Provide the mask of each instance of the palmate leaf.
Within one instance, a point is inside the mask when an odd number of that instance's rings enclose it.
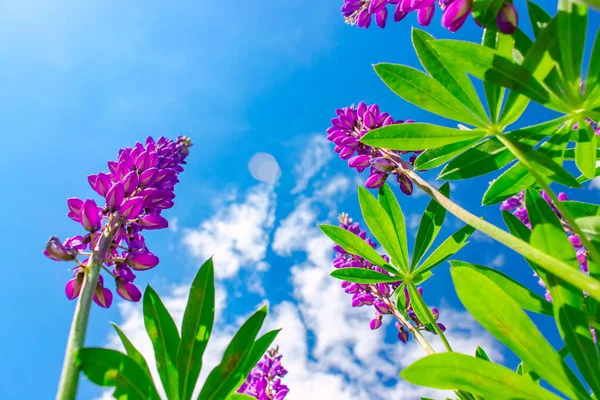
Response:
[[[153,384],[151,379],[133,359],[123,353],[113,350],[101,348],[83,348],[78,351],[76,357],[79,367],[90,381],[98,385],[106,387],[115,387],[114,397],[121,400],[159,400],[160,398]]]
[[[393,221],[384,208],[372,194],[366,188],[359,186],[358,191],[359,203],[364,220],[377,241],[378,241],[391,257],[391,262],[405,272],[409,269],[405,261],[406,256],[400,243]]]
[[[533,370],[555,388],[571,398],[586,397],[586,392],[575,376],[561,357],[546,340],[516,301],[500,287],[480,272],[469,267],[455,267],[451,268],[451,273],[458,296],[465,307],[469,312],[487,331],[512,350],[517,356],[530,365]]]
[[[413,256],[411,262],[411,270],[414,270],[420,260],[430,247],[442,226],[446,213],[446,209],[439,204],[435,199],[432,199],[426,208],[421,220],[415,241]],[[448,183],[446,183],[440,187],[439,192],[449,198],[450,192],[450,187]]]
[[[334,270],[331,274],[332,277],[346,281],[362,284],[367,284],[389,282],[396,282],[404,279],[404,275],[394,276],[386,275],[373,270],[362,268],[342,268]]]
[[[177,399],[179,395],[178,388],[177,354],[180,340],[179,333],[175,324],[171,316],[165,307],[157,293],[148,285],[143,295],[143,305],[144,323],[149,337],[152,343],[155,355],[158,372],[168,399]]]
[[[481,138],[474,138],[436,148],[426,150],[417,157],[414,164],[415,170],[427,170],[435,168],[445,163],[466,150],[472,148],[474,144],[478,142]]]
[[[248,359],[249,358],[257,335],[267,314],[267,307],[264,306],[253,314],[242,326],[235,335],[227,347],[220,364],[214,368],[208,376],[197,400],[216,400],[225,398],[233,391],[237,389],[237,385],[246,377],[245,372]]]
[[[450,180],[458,180],[470,178],[483,175],[497,170],[505,166],[516,158],[496,137],[491,137],[473,146],[447,164],[438,177],[439,179]],[[527,127],[514,131],[506,133],[505,136],[530,146],[535,146],[539,141],[552,134],[564,123],[565,118],[560,118],[539,124]]]
[[[453,63],[441,58],[439,54],[432,49],[429,43],[436,39],[428,33],[422,30],[412,27],[412,40],[413,46],[423,66],[429,74],[443,86],[459,101],[466,107],[477,115],[481,120],[485,121],[489,120],[476,92],[471,81],[464,71],[455,67]]]
[[[414,151],[439,147],[472,139],[476,139],[485,136],[485,131],[476,129],[472,130],[463,130],[423,123],[410,123],[406,124],[394,124],[373,130],[369,132],[361,138],[361,142],[370,146],[381,148],[386,148],[395,150]]]
[[[177,355],[177,365],[179,376],[179,399],[184,400],[190,399],[202,367],[202,358],[212,331],[214,320],[215,301],[214,270],[212,258],[203,264],[192,283],[182,323],[182,333]]]
[[[595,393],[600,393],[600,360],[590,332],[587,317],[583,310],[584,300],[583,292],[566,284],[561,280],[548,274],[548,284],[553,300],[555,318],[560,332],[579,370]],[[525,196],[528,213],[533,229],[530,241],[532,245],[552,256],[562,260],[571,265],[577,272],[578,262],[574,249],[564,232],[561,222],[546,201],[535,191],[528,189]]]
[[[399,203],[392,190],[386,182],[379,190],[379,194],[378,201],[389,216],[391,218],[403,258],[402,260],[399,260],[402,265],[408,266],[408,248],[405,219]]]
[[[486,125],[486,120],[478,116],[460,102],[438,81],[424,73],[418,70],[407,66],[396,64],[389,64],[381,63],[374,66],[376,72],[386,85],[397,95],[407,101],[421,108],[436,114],[453,120],[457,120],[472,125],[481,127]]]
[[[543,298],[514,280],[500,271],[483,266],[469,263],[462,261],[450,261],[451,266],[456,267],[466,267],[471,268],[484,275],[492,281],[513,298],[523,309],[544,315],[553,316],[553,311],[552,304]]]
[[[462,354],[446,352],[430,355],[415,362],[401,372],[401,377],[412,384],[446,390],[462,390],[488,399],[507,400],[519,399],[526,400],[559,399],[561,398],[526,379],[503,366],[492,363],[488,361]]]

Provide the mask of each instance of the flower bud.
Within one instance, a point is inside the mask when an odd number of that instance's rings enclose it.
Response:
[[[142,295],[139,289],[132,283],[122,278],[116,278],[116,291],[123,299],[134,302],[138,302],[141,298]]]
[[[370,165],[370,157],[366,155],[359,155],[353,157],[348,160],[348,166],[352,168],[355,168],[366,167]]]
[[[129,196],[137,189],[139,181],[139,177],[136,171],[129,171],[124,177],[121,181],[123,185],[125,194],[125,196]]]
[[[385,297],[389,296],[391,292],[390,286],[386,283],[380,283],[376,285],[380,294]]]
[[[80,293],[82,286],[84,278],[85,273],[80,269],[79,270],[81,271],[76,273],[74,278],[68,281],[65,287],[65,293],[68,299],[72,300],[78,297]]]
[[[395,163],[389,159],[384,157],[378,157],[371,159],[370,163],[374,169],[380,172],[384,172],[384,173],[393,171],[396,167]]]
[[[60,241],[57,237],[53,236],[48,240],[44,254],[49,258],[56,261],[69,261],[74,260],[78,252],[70,248],[65,247]]]
[[[398,339],[404,343],[407,343],[409,336],[408,337],[408,332],[402,327],[400,327],[398,333]]]
[[[582,247],[582,242],[580,237],[576,235],[569,236],[569,240],[576,249],[578,249]]]
[[[377,311],[382,314],[388,314],[392,311],[390,311],[390,307],[384,302],[377,300],[372,303]]]
[[[122,217],[129,219],[134,219],[138,217],[143,208],[144,204],[144,197],[140,196],[136,196],[128,199],[119,207],[119,211]]]
[[[81,209],[84,201],[78,198],[68,198],[67,200],[67,204],[70,211],[67,215],[70,218],[76,222],[81,222]]]
[[[387,174],[380,173],[376,172],[374,172],[369,176],[365,182],[365,185],[367,188],[374,189],[380,188],[385,182],[387,178]]]
[[[166,228],[168,227],[168,221],[163,216],[152,214],[148,214],[150,215],[145,215],[139,219],[138,224],[142,226],[148,230],[154,230]]]
[[[425,27],[429,26],[433,17],[435,10],[435,5],[433,4],[426,7],[419,8],[417,14],[418,23],[422,26]]]
[[[442,18],[442,25],[452,32],[456,32],[464,23],[470,14],[473,0],[455,0],[447,6],[444,11]]]
[[[107,206],[111,212],[117,211],[123,202],[125,197],[125,193],[123,185],[121,182],[116,182],[118,183],[113,184],[111,188],[107,192],[106,196]]]
[[[83,202],[81,210],[81,223],[86,230],[93,233],[101,229],[101,224],[102,220],[100,212],[94,200],[92,199],[88,199]]]
[[[437,308],[433,307],[430,309],[432,314],[434,318],[434,320],[437,320],[439,317],[439,310]]]
[[[149,252],[134,252],[127,255],[126,262],[128,266],[135,270],[147,270],[152,268],[156,266],[159,262],[159,258],[151,253]]]
[[[397,182],[399,183],[400,188],[403,193],[410,196],[414,190],[412,180],[406,175],[402,173],[400,173],[397,178]]]
[[[375,330],[381,327],[382,323],[382,321],[381,316],[377,316],[379,317],[372,319],[370,323],[370,328],[371,330]]]
[[[108,308],[111,306],[113,298],[112,292],[108,289],[99,284],[97,286],[93,299],[96,304],[103,308]]]
[[[516,9],[512,3],[504,2],[498,14],[496,19],[497,25],[499,29],[502,33],[508,34],[512,34],[516,31],[518,23],[518,14]]]

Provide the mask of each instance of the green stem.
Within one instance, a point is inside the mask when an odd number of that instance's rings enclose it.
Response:
[[[58,400],[74,400],[77,393],[79,374],[79,369],[76,359],[76,354],[84,345],[91,306],[104,257],[112,241],[114,229],[107,228],[103,233],[88,262],[80,294],[76,306],[67,343],[63,367],[56,398]]]
[[[575,270],[563,261],[550,256],[536,248],[496,226],[470,213],[443,195],[411,169],[413,168],[399,157],[390,152],[383,150],[389,157],[396,161],[401,172],[407,175],[418,187],[435,200],[448,211],[459,219],[535,263],[545,271],[558,277],[568,283],[588,292],[591,297],[600,301],[600,282],[582,272]]]
[[[413,293],[417,293],[416,300],[419,303],[420,309],[421,307],[426,314],[434,329],[441,339],[445,347],[449,352],[453,352],[452,348],[444,334],[439,327],[430,309],[425,302],[422,296],[417,289],[416,285],[412,282],[409,281],[408,283],[411,287],[413,289]]]
[[[559,199],[550,187],[546,179],[537,172],[534,167],[516,145],[514,145],[511,141],[506,139],[502,134],[495,135],[528,170],[536,181],[545,191],[561,214],[567,222],[575,234],[577,234],[583,243],[584,247],[592,254],[592,259],[597,262],[600,262],[600,251],[592,244],[569,211]]]

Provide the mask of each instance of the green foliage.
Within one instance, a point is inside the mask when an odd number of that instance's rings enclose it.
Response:
[[[215,287],[213,262],[210,258],[201,267],[192,284],[182,323],[181,338],[173,320],[158,295],[149,285],[145,290],[143,304],[144,318],[147,332],[153,344],[158,372],[168,399],[190,400],[202,367],[202,358],[211,334],[214,318]],[[78,364],[89,380],[101,386],[116,388],[113,397],[123,400],[140,399],[156,400],[160,398],[149,371],[147,362],[122,331],[113,324],[125,348],[127,354],[108,349],[84,348],[78,352]],[[267,350],[280,330],[271,331],[256,339],[267,313],[266,305],[254,313],[240,328],[226,349],[221,363],[211,371],[197,399],[223,399],[240,400],[249,397],[234,393],[243,382],[250,371]]]

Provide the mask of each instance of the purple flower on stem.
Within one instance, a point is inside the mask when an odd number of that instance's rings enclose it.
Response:
[[[251,371],[245,381],[237,391],[238,393],[242,393],[256,398],[260,400],[280,400],[284,399],[289,391],[288,387],[281,383],[281,379],[287,374],[287,370],[281,365],[281,361],[282,355],[278,355],[278,345],[274,348],[269,350]]]
[[[348,166],[355,169],[360,173],[369,168],[370,173],[365,182],[365,186],[372,189],[380,188],[390,175],[396,175],[402,191],[406,194],[412,194],[412,183],[409,178],[399,171],[396,162],[390,157],[399,157],[409,152],[397,151],[390,151],[386,153],[381,150],[360,143],[360,140],[368,131],[393,124],[409,123],[413,121],[394,120],[388,113],[381,112],[377,104],[367,106],[363,101],[356,107],[352,106],[336,110],[337,117],[331,120],[332,125],[327,130],[327,139],[335,144],[334,151],[339,154],[340,158],[348,161]],[[413,157],[409,163],[415,162]]]
[[[146,270],[156,266],[160,260],[147,249],[142,231],[167,228],[168,222],[160,213],[173,206],[174,189],[191,145],[190,139],[182,136],[175,141],[162,137],[156,141],[150,137],[144,143],[136,143],[133,147],[120,150],[118,160],[108,162],[108,171],[87,177],[91,188],[105,200],[105,206],[99,207],[94,199],[67,198],[68,217],[81,224],[88,233],[84,236],[76,236],[61,243],[57,237],[50,238],[43,253],[49,258],[58,261],[75,261],[78,265],[74,273],[74,278],[68,281],[65,290],[67,298],[74,299],[79,296],[91,261],[79,261],[76,256],[83,255],[89,257],[106,243],[101,259],[102,265],[95,268],[102,268],[115,279],[116,291],[124,299],[137,302],[141,297],[141,291],[133,284],[135,277],[131,269]],[[113,296],[111,290],[105,287],[103,276],[100,275],[94,294],[94,301],[103,308],[111,307]],[[108,266],[114,266],[111,273]]]
[[[497,16],[496,21],[498,27],[500,31],[506,34],[512,34],[516,31],[518,24],[518,14],[516,9],[512,3],[504,2]]]
[[[345,292],[352,295],[352,307],[372,306],[375,310],[375,318],[370,321],[369,325],[371,330],[379,329],[382,325],[383,315],[391,315],[398,318],[400,314],[408,315],[414,323],[413,329],[424,330],[435,333],[433,327],[425,325],[417,317],[412,308],[409,294],[405,287],[404,295],[406,305],[401,312],[393,300],[392,295],[400,286],[402,281],[389,283],[367,284],[360,284],[344,281],[341,285]],[[383,274],[390,275],[387,271],[371,263],[359,256],[348,253],[340,246],[336,244],[333,248],[336,254],[333,264],[334,268],[364,268],[373,270]],[[339,215],[340,227],[349,231],[368,243],[371,247],[376,248],[376,243],[369,239],[366,232],[360,228],[360,223],[352,221],[347,214]],[[408,333],[405,326],[398,321],[397,325],[399,331],[398,338],[405,343],[408,339]],[[432,307],[431,311],[436,321],[439,317],[439,311]],[[388,255],[382,255],[383,259],[389,262]],[[418,288],[419,292],[422,296],[423,288]]]
[[[463,25],[470,14],[473,0],[454,0],[445,7],[444,12],[442,16],[442,26],[443,26],[452,32],[456,32]]]

